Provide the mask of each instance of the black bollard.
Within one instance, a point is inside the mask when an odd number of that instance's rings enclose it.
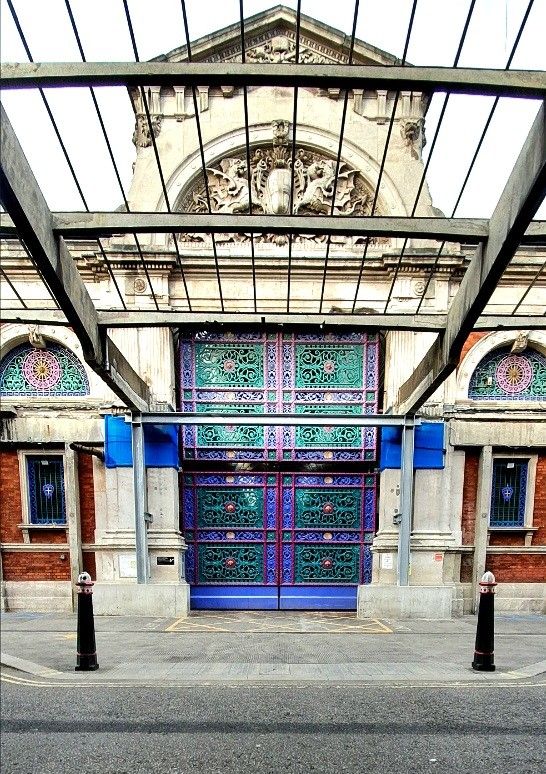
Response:
[[[496,582],[493,573],[489,572],[485,572],[479,584],[480,588],[480,592],[477,627],[475,646],[474,659],[472,663],[472,668],[479,671],[495,671],[494,658],[494,598]]]
[[[77,620],[77,664],[74,671],[93,671],[99,668],[97,660],[93,611],[92,591],[93,583],[89,574],[83,571],[78,577],[78,597]]]

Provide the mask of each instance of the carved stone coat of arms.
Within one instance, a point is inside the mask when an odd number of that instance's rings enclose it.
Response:
[[[330,215],[370,215],[372,195],[369,187],[360,173],[342,160],[338,165],[336,160],[318,152],[299,147],[293,152],[289,121],[277,120],[272,123],[273,134],[271,145],[251,149],[249,176],[246,157],[242,154],[221,159],[217,165],[206,168],[208,194],[202,177],[186,192],[178,208],[187,212],[209,212],[209,203],[211,212],[238,214],[242,213],[282,215],[287,214]],[[186,235],[192,240],[198,235]]]

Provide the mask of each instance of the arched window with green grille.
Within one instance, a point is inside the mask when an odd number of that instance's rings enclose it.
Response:
[[[469,386],[468,397],[475,400],[518,401],[544,401],[546,397],[546,358],[536,350],[529,348],[520,354],[512,353],[509,347],[503,347],[489,352],[481,361],[472,375]]]
[[[0,393],[3,397],[10,396],[56,397],[73,397],[89,395],[89,382],[84,367],[75,354],[62,345],[50,343],[43,349],[36,348],[27,343],[15,347],[7,353],[0,363]]]

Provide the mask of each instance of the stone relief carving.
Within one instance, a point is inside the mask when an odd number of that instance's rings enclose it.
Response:
[[[286,62],[296,62],[296,42],[286,35],[276,35],[276,36],[262,44],[249,49],[246,53],[246,57],[248,61],[277,63]],[[302,64],[310,63],[331,64],[333,60],[305,46],[300,46],[299,53],[299,63]]]
[[[132,140],[135,146],[144,148],[149,147],[152,143],[152,137],[150,131],[150,126],[146,115],[137,115],[135,129]],[[150,121],[154,137],[157,137],[161,131],[162,119],[162,115],[154,115],[150,117]]]
[[[276,119],[272,124],[272,139],[270,145],[262,145],[252,151],[249,177],[246,158],[241,155],[222,159],[217,166],[207,168],[207,184],[212,212],[235,214],[249,212],[252,200],[252,214],[289,214],[291,197],[294,213],[313,215],[367,215],[371,213],[372,193],[360,173],[342,161],[336,174],[336,161],[321,153],[298,147],[292,157],[292,140],[289,121]],[[208,212],[208,202],[204,183],[199,179],[181,202],[180,209],[186,212]],[[237,241],[246,237],[238,235],[227,235],[219,241]],[[184,241],[199,239],[198,235],[184,235]],[[305,236],[320,242],[326,238]],[[269,241],[267,235],[257,239]],[[280,239],[271,237],[278,244]]]
[[[46,342],[41,332],[39,325],[28,325],[28,334],[29,342],[34,348],[41,349],[45,349],[47,346]]]
[[[419,157],[419,139],[423,134],[423,140],[422,147],[424,147],[423,120],[419,119],[420,120],[410,120],[401,122],[400,127],[401,135],[405,145],[409,148],[411,156],[417,160]]]
[[[517,335],[512,345],[510,352],[514,354],[520,354],[526,350],[528,346],[528,340],[530,335],[530,331],[520,331]]]

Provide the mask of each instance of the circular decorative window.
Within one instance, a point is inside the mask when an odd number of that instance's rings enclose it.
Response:
[[[512,355],[502,359],[498,365],[496,371],[496,379],[499,387],[508,393],[519,393],[524,391],[532,381],[533,373],[532,367],[528,360],[524,357],[516,355]]]

